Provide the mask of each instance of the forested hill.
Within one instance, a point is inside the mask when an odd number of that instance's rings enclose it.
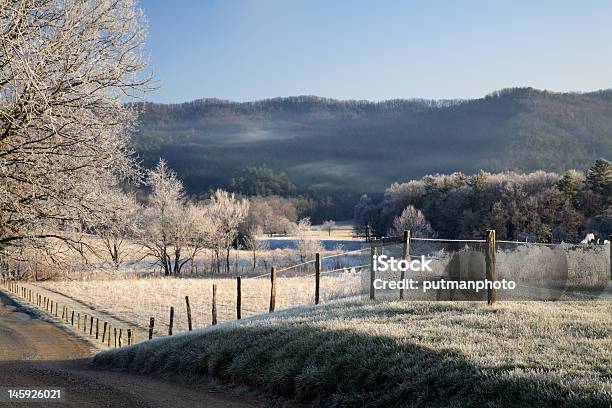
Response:
[[[538,169],[560,171],[570,168],[584,169],[598,157],[612,158],[612,90],[582,94],[545,92],[529,88],[518,88],[496,92],[480,99],[441,101],[415,100],[391,100],[382,102],[341,101],[310,96],[289,97],[242,103],[211,99],[171,105],[145,103],[137,106],[141,110],[140,127],[135,137],[137,151],[146,166],[163,156],[177,172],[192,193],[206,192],[211,187],[224,186],[245,167],[265,165],[275,171],[284,171],[299,188],[318,187],[357,192],[381,191],[392,182],[421,177],[426,174],[460,171],[470,174],[481,169],[492,171],[510,170],[527,171]]]

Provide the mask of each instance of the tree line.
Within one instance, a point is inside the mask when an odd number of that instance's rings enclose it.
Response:
[[[142,258],[154,259],[164,275],[180,276],[186,265],[193,267],[196,258],[208,249],[213,253],[213,273],[227,273],[231,271],[230,252],[235,249],[243,249],[253,252],[253,269],[256,268],[258,252],[268,250],[267,244],[259,239],[262,235],[289,234],[297,236],[300,259],[311,255],[320,250],[320,244],[315,239],[312,244],[306,242],[305,235],[310,229],[310,220],[306,217],[301,217],[300,201],[278,196],[260,196],[246,197],[218,189],[205,199],[195,199],[187,196],[183,184],[174,171],[169,168],[164,160],[160,160],[154,168],[147,171],[144,183],[149,193],[139,201],[133,193],[116,191],[108,198],[113,214],[104,224],[90,227],[89,231],[93,236],[102,238],[105,250],[101,258],[105,259],[118,269],[128,260],[132,260],[137,253]]]
[[[593,233],[597,239],[604,240],[612,233],[612,165],[607,159],[599,159],[584,172],[572,170],[560,174],[541,171],[525,174],[510,172],[492,174],[482,171],[472,175],[457,173],[446,175],[432,175],[402,183],[394,183],[386,190],[382,200],[375,200],[367,195],[362,196],[355,208],[354,219],[359,230],[377,236],[394,235],[408,228],[417,236],[471,239],[482,238],[485,229],[496,229],[498,239],[547,242],[578,242],[588,233]]]

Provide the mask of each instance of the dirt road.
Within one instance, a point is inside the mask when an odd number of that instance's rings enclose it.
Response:
[[[47,402],[29,403],[4,403],[0,402],[0,406],[33,407],[59,406],[64,407],[201,407],[214,408],[221,407],[238,408],[262,406],[262,403],[251,399],[216,391],[206,387],[188,387],[143,376],[100,370],[91,365],[90,360],[92,352],[85,343],[73,338],[65,332],[51,323],[39,319],[29,314],[0,293],[0,387],[62,387],[65,391],[65,401],[52,404]]]

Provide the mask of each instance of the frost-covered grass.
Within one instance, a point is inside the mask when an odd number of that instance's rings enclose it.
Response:
[[[196,278],[190,279],[168,278],[141,278],[83,281],[50,281],[38,283],[36,285],[68,297],[88,306],[92,309],[114,316],[143,329],[148,327],[150,317],[154,317],[156,322],[155,336],[168,334],[169,310],[171,305],[175,309],[173,333],[187,331],[187,320],[185,296],[189,296],[194,328],[201,328],[211,324],[212,316],[212,285],[217,284],[217,305],[218,323],[236,319],[236,280],[229,278]],[[290,277],[278,276],[277,280],[276,297],[276,310],[280,310],[314,303],[315,280],[313,276]],[[268,312],[270,300],[270,279],[268,275],[260,278],[242,278],[242,318]],[[323,275],[321,279],[321,302],[353,294],[361,289],[361,276],[357,274],[342,274],[333,276]]]
[[[513,243],[504,242],[497,245],[496,256],[497,279],[513,280],[518,286],[518,290],[499,294],[501,299],[526,300],[557,300],[561,294],[564,300],[588,297],[610,296],[609,288],[610,278],[610,248],[608,244],[588,245]],[[415,241],[411,248],[413,257],[423,255],[432,260],[430,272],[416,272],[409,276],[423,279],[482,280],[486,278],[485,244],[476,242],[466,243],[451,242],[443,241]],[[401,257],[402,245],[392,245],[384,249],[384,254],[396,257]],[[398,278],[399,272],[386,272],[382,274],[387,278]]]
[[[429,407],[465,406],[470,407],[609,407],[612,403],[612,302],[508,302],[489,307],[482,303],[416,302],[374,302],[360,301],[297,309],[260,318],[201,330],[188,334],[146,342],[132,347],[100,353],[93,359],[97,365],[165,376],[179,375],[191,377],[195,382],[204,377],[212,377],[227,383],[244,385],[268,394],[318,406]]]

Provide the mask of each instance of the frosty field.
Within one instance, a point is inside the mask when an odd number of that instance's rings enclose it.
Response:
[[[416,407],[482,407],[609,407],[612,402],[612,303],[608,301],[580,302],[505,302],[492,307],[472,302],[380,302],[358,301],[303,308],[277,313],[261,318],[208,328],[180,336],[168,337],[130,347],[103,352],[95,357],[95,364],[136,372],[168,376],[178,375],[196,383],[211,377],[223,383],[243,385],[272,397],[281,397],[317,406]]]
[[[212,284],[217,285],[217,311],[219,323],[236,319],[236,280],[229,278],[198,278],[188,279],[166,278],[141,278],[139,279],[125,279],[82,281],[50,281],[32,285],[52,291],[54,296],[65,297],[79,302],[98,312],[113,316],[140,329],[144,333],[149,323],[150,317],[154,317],[156,322],[155,337],[168,334],[169,310],[172,305],[175,309],[173,333],[188,331],[185,296],[189,297],[194,328],[201,328],[211,324],[212,314]],[[276,310],[280,310],[314,303],[315,284],[313,275],[303,277],[277,277]],[[242,279],[242,318],[268,312],[270,299],[270,276]],[[358,292],[361,286],[361,274],[343,274],[334,276],[322,275],[321,280],[321,302],[353,295]],[[139,339],[145,339],[142,334]]]

